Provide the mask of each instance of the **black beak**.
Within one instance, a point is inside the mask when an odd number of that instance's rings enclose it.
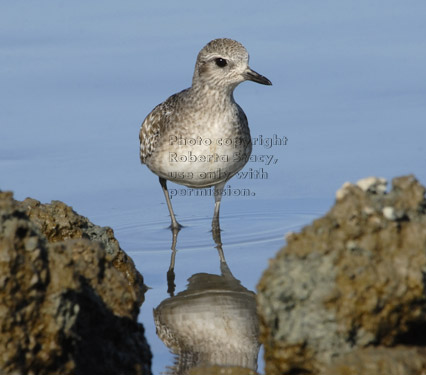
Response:
[[[243,73],[243,75],[246,80],[250,80],[264,85],[272,85],[271,81],[265,77],[254,71],[249,68]]]

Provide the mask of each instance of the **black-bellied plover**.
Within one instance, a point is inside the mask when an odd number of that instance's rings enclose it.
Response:
[[[212,226],[215,229],[219,228],[219,211],[223,189],[227,181],[245,166],[250,156],[252,148],[250,133],[246,116],[241,108],[234,100],[233,93],[236,86],[247,79],[265,85],[272,85],[268,79],[248,67],[249,56],[247,51],[241,43],[227,38],[212,40],[200,51],[197,58],[191,87],[171,96],[164,102],[156,106],[143,122],[140,131],[140,158],[142,163],[147,165],[150,170],[158,176],[164,193],[171,218],[171,229],[177,229],[181,227],[174,214],[167,188],[167,180],[192,188],[205,188],[214,186],[215,205]]]

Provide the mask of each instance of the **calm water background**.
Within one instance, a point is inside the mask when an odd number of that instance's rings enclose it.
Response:
[[[334,192],[344,183],[372,175],[388,178],[413,173],[426,185],[426,3],[422,1],[321,1],[230,2],[221,0],[202,4],[198,2],[86,1],[0,1],[0,190],[14,190],[17,200],[29,196],[43,201],[62,200],[97,224],[111,226],[125,251],[130,254],[150,287],[140,315],[154,354],[153,370],[157,375],[172,363],[172,356],[155,334],[151,310],[167,297],[166,273],[170,256],[171,237],[168,214],[157,178],[138,162],[138,134],[140,123],[151,109],[170,95],[190,85],[197,52],[211,39],[227,36],[242,41],[251,55],[251,67],[272,80],[272,88],[245,82],[236,89],[235,97],[248,116],[253,137],[288,137],[287,145],[270,147],[254,146],[254,155],[273,155],[275,163],[250,162],[243,171],[261,171],[262,179],[233,178],[229,184],[236,192],[249,188],[250,196],[226,196],[222,202],[223,247],[230,269],[246,288],[254,289],[268,261],[284,243],[284,233],[299,229],[327,211],[334,202]],[[219,273],[219,261],[210,231],[213,197],[179,197],[172,200],[179,221],[187,227],[179,234],[176,273],[176,291],[184,290],[188,277],[197,272]],[[181,186],[170,184],[170,188],[182,193]]]

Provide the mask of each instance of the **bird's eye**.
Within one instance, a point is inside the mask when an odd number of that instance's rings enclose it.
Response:
[[[217,66],[222,68],[226,66],[227,64],[227,63],[226,59],[221,58],[217,58],[216,57],[215,62]]]

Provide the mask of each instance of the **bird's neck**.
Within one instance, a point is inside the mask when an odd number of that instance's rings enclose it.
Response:
[[[206,104],[218,106],[225,108],[236,103],[233,96],[234,87],[229,87],[223,88],[221,87],[217,88],[213,88],[209,86],[193,85],[191,88],[191,93],[195,100],[200,102],[200,104]]]

